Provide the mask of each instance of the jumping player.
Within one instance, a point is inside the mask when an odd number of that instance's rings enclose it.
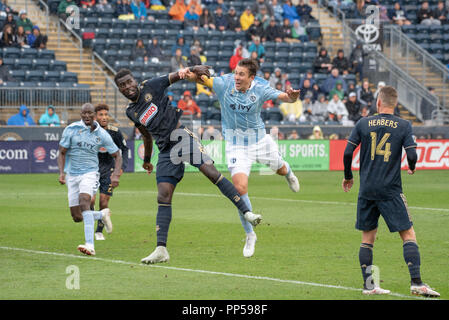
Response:
[[[113,189],[111,182],[111,174],[115,168],[114,159],[105,149],[101,148],[98,154],[99,161],[100,183],[99,189],[100,193],[99,206],[101,211],[102,210],[109,207],[109,201],[113,194]],[[128,148],[121,132],[118,128],[109,124],[109,106],[105,104],[98,104],[95,108],[95,117],[100,126],[108,132],[120,150],[123,159],[127,159]],[[95,235],[95,240],[105,240],[103,233],[102,233],[104,226],[101,220],[98,220]],[[127,165],[127,161],[123,160],[120,175],[126,170]],[[91,207],[93,211],[94,209],[96,197],[95,194],[92,198]]]
[[[417,145],[414,138],[410,122],[394,116],[394,110],[397,104],[398,97],[397,92],[393,87],[385,86],[380,90],[377,101],[377,107],[378,115],[363,118],[357,123],[350,136],[344,154],[344,177],[342,185],[344,191],[348,192],[353,185],[353,177],[351,168],[353,152],[360,143],[360,188],[358,198],[356,228],[362,231],[362,241],[359,251],[359,258],[364,284],[363,294],[387,294],[391,291],[380,288],[372,279],[373,247],[377,232],[379,215],[382,215],[391,233],[398,232],[403,242],[403,255],[411,277],[411,294],[436,297],[441,295],[422,282],[420,272],[420,254],[412,221],[408,210],[407,201],[402,191],[401,172],[401,166],[402,148],[406,151],[409,168],[408,174],[414,174],[417,157],[416,149]]]
[[[195,135],[181,124],[179,120],[182,114],[182,110],[173,107],[164,91],[172,84],[180,80],[184,79],[189,69],[185,68],[167,75],[143,81],[139,85],[130,71],[126,69],[119,70],[115,77],[115,81],[120,91],[127,99],[131,100],[126,110],[126,114],[142,134],[145,149],[143,166],[148,173],[152,172],[151,158],[154,138],[159,151],[156,176],[158,192],[157,200],[158,204],[158,210],[156,219],[157,241],[157,247],[150,255],[142,259],[142,263],[152,263],[165,262],[169,260],[169,255],[166,247],[168,231],[172,216],[171,201],[176,186],[181,180],[184,173],[184,161],[188,162],[197,168],[213,183],[217,186],[222,193],[231,200],[234,205],[244,214],[244,218],[252,224],[256,225],[261,222],[262,216],[252,213],[240,196],[233,184],[218,172],[209,156],[205,153],[204,148]],[[190,66],[190,71],[199,76],[211,76],[207,66]]]

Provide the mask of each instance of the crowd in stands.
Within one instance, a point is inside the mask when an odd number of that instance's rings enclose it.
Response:
[[[44,113],[40,117],[38,123],[34,120],[29,108],[26,105],[22,104],[19,109],[18,113],[10,117],[7,122],[7,125],[16,126],[33,126],[37,125],[46,126],[60,126],[61,122],[59,117],[57,114],[53,105],[49,105]]]
[[[46,35],[42,34],[38,26],[33,24],[33,22],[27,17],[27,13],[25,10],[21,10],[18,14],[17,19],[15,16],[15,12],[11,10],[3,11],[6,7],[3,2],[0,5],[0,15],[2,11],[7,16],[0,28],[0,48],[5,47],[32,48],[45,49],[48,39]]]

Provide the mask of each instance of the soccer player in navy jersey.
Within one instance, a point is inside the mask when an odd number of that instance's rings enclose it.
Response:
[[[99,181],[99,190],[100,194],[99,201],[99,208],[102,210],[109,207],[109,201],[113,194],[114,189],[111,182],[111,174],[114,170],[115,164],[114,158],[103,148],[100,148],[98,155],[100,176]],[[120,175],[126,170],[127,164],[127,158],[128,148],[125,140],[119,128],[109,124],[109,106],[105,104],[99,104],[95,106],[95,117],[100,126],[107,131],[112,138],[114,143],[120,150],[122,157],[122,167],[120,171]],[[104,224],[101,220],[97,220],[97,228],[95,232],[95,240],[105,240],[103,233]],[[91,202],[91,208],[94,210],[96,195],[93,195]]]
[[[201,65],[179,70],[175,72],[138,83],[128,69],[121,69],[115,76],[115,81],[120,91],[127,99],[131,100],[126,110],[126,114],[142,134],[145,150],[143,167],[150,174],[153,169],[151,159],[153,144],[153,138],[160,152],[156,169],[156,176],[158,192],[157,200],[158,204],[158,210],[156,219],[157,241],[157,247],[150,255],[142,259],[142,263],[154,263],[165,262],[169,260],[169,255],[166,247],[168,231],[172,216],[171,202],[176,185],[180,182],[184,174],[184,162],[188,162],[197,168],[229,198],[238,209],[244,213],[245,219],[255,226],[261,222],[261,216],[251,212],[232,183],[217,171],[210,157],[205,153],[204,148],[196,136],[181,124],[179,120],[182,114],[182,110],[173,107],[164,91],[172,84],[184,78],[189,70],[200,76],[211,76],[207,66]]]
[[[403,242],[403,255],[411,277],[411,293],[431,297],[439,297],[440,294],[421,281],[420,270],[420,254],[406,199],[402,191],[401,172],[402,149],[406,151],[409,169],[408,174],[414,174],[417,157],[416,149],[417,145],[412,130],[410,122],[394,116],[394,110],[397,104],[398,97],[397,92],[393,87],[387,86],[381,89],[377,101],[377,115],[363,118],[357,123],[350,136],[344,154],[344,177],[342,185],[344,191],[348,192],[353,185],[353,177],[351,168],[353,153],[360,143],[360,186],[358,198],[356,228],[362,231],[362,241],[359,251],[359,259],[364,283],[363,294],[387,294],[391,291],[382,289],[373,280],[372,271],[373,247],[377,232],[379,215],[381,214],[391,232],[398,232]]]

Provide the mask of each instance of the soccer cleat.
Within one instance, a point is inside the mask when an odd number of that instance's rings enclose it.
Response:
[[[249,211],[244,214],[245,221],[246,220],[252,224],[253,226],[257,226],[262,220],[262,216],[258,214],[253,214],[253,213]]]
[[[290,188],[293,192],[299,192],[300,188],[300,185],[297,177],[292,173],[288,176],[286,176],[286,179]]]
[[[101,219],[104,224],[105,229],[107,233],[112,233],[113,227],[111,219],[111,212],[109,208],[106,208],[101,210],[102,214],[102,219]]]
[[[105,238],[102,232],[96,232],[95,235],[95,240],[105,240]]]
[[[427,297],[440,297],[440,294],[428,286],[427,284],[423,283],[420,285],[412,284],[410,290],[412,295],[419,295]]]
[[[89,255],[95,256],[95,251],[93,246],[86,243],[87,244],[81,245],[80,244],[77,248],[77,250],[84,254]]]
[[[379,295],[390,294],[390,290],[383,289],[379,287],[375,287],[374,289],[363,289],[362,293],[365,295]]]
[[[250,232],[252,233],[247,234],[245,245],[243,249],[243,256],[247,258],[249,258],[252,256],[253,256],[255,249],[255,244],[257,240],[257,237],[255,233],[254,232]]]
[[[157,246],[155,250],[148,256],[142,259],[141,262],[147,264],[152,264],[157,263],[168,262],[170,258],[167,250],[166,247],[162,246]]]

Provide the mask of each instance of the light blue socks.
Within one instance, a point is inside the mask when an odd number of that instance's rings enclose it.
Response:
[[[244,229],[247,234],[253,232],[253,227],[245,218],[242,212],[240,211],[239,210],[239,215],[242,225]],[[245,194],[240,196],[241,199],[241,201],[242,199],[252,213],[252,208],[251,203],[249,199],[248,194]]]

